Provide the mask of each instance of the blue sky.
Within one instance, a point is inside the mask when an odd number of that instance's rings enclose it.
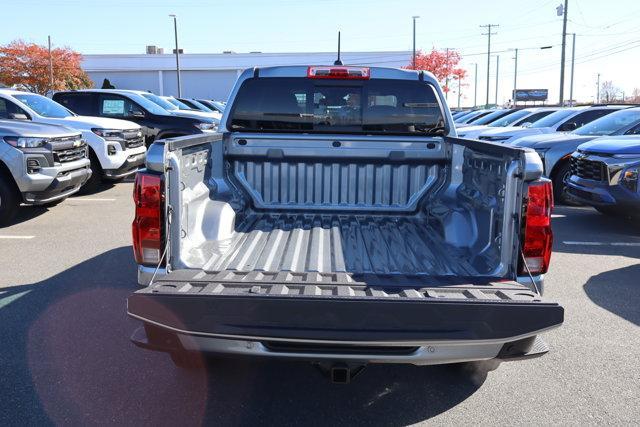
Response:
[[[450,47],[459,51],[470,74],[463,104],[473,101],[474,63],[478,63],[478,102],[484,102],[486,78],[486,39],[479,24],[500,24],[493,39],[493,50],[500,51],[499,102],[508,99],[513,85],[513,53],[507,49],[520,48],[518,82],[519,88],[549,88],[551,98],[556,100],[559,84],[559,69],[562,20],[554,10],[563,0],[422,1],[412,0],[166,0],[24,0],[18,1],[4,0],[0,45],[17,38],[45,44],[49,34],[55,45],[67,45],[83,53],[143,53],[146,45],[155,44],[170,50],[173,44],[173,29],[169,13],[178,14],[181,44],[187,53],[207,53],[225,50],[275,52],[334,51],[336,30],[342,30],[344,51],[410,50],[412,41],[411,15],[418,15],[417,46],[423,49]],[[586,101],[593,99],[597,72],[601,74],[601,81],[611,80],[628,94],[640,84],[637,68],[640,64],[640,0],[570,0],[568,31],[577,33],[576,52],[575,98]],[[495,79],[495,60],[493,60],[490,86],[493,98]],[[536,49],[547,44],[555,47],[547,50]],[[567,89],[568,93],[569,65],[567,61]],[[568,59],[571,54],[568,37]]]

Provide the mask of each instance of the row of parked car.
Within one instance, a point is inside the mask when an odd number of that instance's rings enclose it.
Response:
[[[535,149],[543,162],[545,175],[553,181],[555,200],[560,203],[591,205],[604,214],[640,216],[640,196],[638,185],[638,177],[640,169],[640,107],[629,105],[595,105],[589,106],[565,108],[555,107],[459,111],[453,113],[458,136],[473,139]]]
[[[155,139],[181,136],[216,131],[225,105],[213,100],[180,99],[165,97],[142,91],[108,89],[68,91],[55,93],[52,99],[38,94],[8,89],[0,89],[0,225],[10,223],[20,204],[35,205],[52,205],[79,191],[92,192],[105,180],[117,181],[135,173],[145,162],[147,148]]]

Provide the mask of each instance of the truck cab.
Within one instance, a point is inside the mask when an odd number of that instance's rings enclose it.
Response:
[[[537,335],[563,323],[563,308],[543,298],[543,278],[551,257],[551,183],[542,176],[542,162],[534,151],[458,138],[441,89],[431,73],[385,68],[329,66],[252,68],[240,76],[230,96],[218,133],[157,141],[150,149],[146,171],[137,174],[134,195],[136,210],[132,234],[140,284],[144,287],[128,298],[128,314],[144,323],[132,338],[141,347],[168,352],[179,367],[199,353],[274,357],[329,362],[438,364],[490,359],[507,360],[539,356],[547,350]]]
[[[92,173],[88,156],[88,149],[79,132],[65,127],[14,120],[0,120],[0,225],[5,225],[11,222],[20,204],[35,205],[43,205],[57,202],[79,191],[80,187],[89,179]]]

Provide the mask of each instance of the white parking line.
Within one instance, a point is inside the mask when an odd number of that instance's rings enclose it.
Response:
[[[81,201],[100,202],[111,202],[117,200],[114,198],[74,198],[69,200],[76,201]]]
[[[600,242],[578,241],[564,241],[561,243],[568,245],[572,245],[595,246],[621,246],[640,247],[640,242]]]
[[[36,237],[34,236],[29,236],[11,235],[0,235],[0,239],[32,239]]]

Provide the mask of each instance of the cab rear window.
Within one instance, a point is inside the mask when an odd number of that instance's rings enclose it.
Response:
[[[236,97],[227,128],[237,131],[258,132],[262,131],[277,132],[393,134],[444,134],[444,121],[442,111],[433,87],[425,82],[383,79],[361,80],[318,80],[303,78],[251,78],[243,83]]]

